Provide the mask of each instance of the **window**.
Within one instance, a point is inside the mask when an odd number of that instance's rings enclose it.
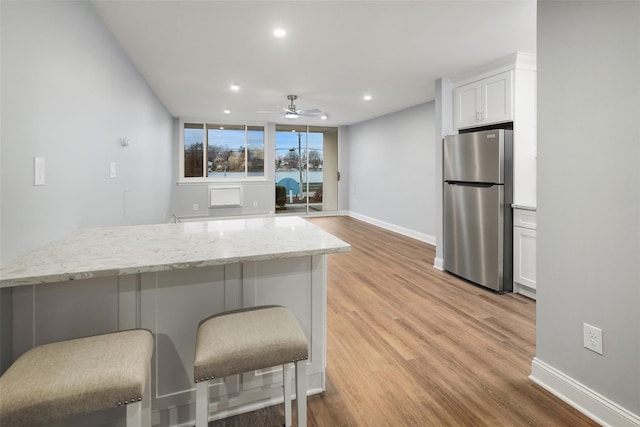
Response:
[[[264,126],[207,124],[184,123],[184,161],[183,166],[184,178],[210,178],[233,179],[244,179],[248,177],[264,177]]]
[[[203,177],[203,165],[204,153],[203,149],[204,145],[204,125],[189,124],[185,124],[184,129],[184,177]]]

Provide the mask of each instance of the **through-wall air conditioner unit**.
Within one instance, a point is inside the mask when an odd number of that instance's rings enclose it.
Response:
[[[226,185],[224,186],[209,186],[209,208],[222,207],[235,207],[242,206],[242,185]]]

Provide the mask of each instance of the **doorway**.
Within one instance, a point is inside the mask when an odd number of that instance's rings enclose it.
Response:
[[[276,214],[297,214],[309,215],[338,210],[338,172],[337,168],[338,160],[338,128],[300,125],[276,125],[275,152]]]

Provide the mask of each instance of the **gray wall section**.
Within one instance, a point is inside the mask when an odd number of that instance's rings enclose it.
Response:
[[[172,214],[181,219],[208,217],[232,217],[244,215],[268,215],[274,213],[275,205],[275,186],[273,181],[249,182],[242,182],[235,181],[226,183],[180,184],[175,186],[172,210]],[[228,186],[240,185],[242,189],[242,206],[208,207],[209,201],[209,186]],[[194,204],[198,204],[198,210],[194,211]]]
[[[538,262],[537,315],[537,358],[635,414],[640,414],[640,207],[640,129],[637,123],[640,116],[640,2],[538,1],[538,186],[537,258]],[[604,355],[599,355],[583,348],[583,322],[602,328]]]
[[[3,2],[1,6],[2,89],[1,172],[1,261],[5,262],[20,254],[66,234],[80,227],[161,222],[169,219],[172,176],[175,163],[172,147],[172,121],[171,117],[97,15],[89,2],[70,1],[42,2]],[[45,159],[45,186],[33,186],[33,159],[36,155]],[[116,161],[117,178],[110,179],[109,164]],[[124,149],[119,142],[122,137],[130,138],[130,145]]]
[[[364,122],[349,126],[347,146],[348,169],[348,195],[349,211],[361,215],[431,236],[436,234],[435,218],[436,214],[435,193],[434,123],[435,107],[433,101]]]

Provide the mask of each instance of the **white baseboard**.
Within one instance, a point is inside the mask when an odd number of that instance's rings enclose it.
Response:
[[[432,236],[399,226],[369,217],[364,215],[349,211],[348,216],[371,224],[406,236],[436,246],[436,238]]]
[[[435,257],[434,260],[434,268],[435,268],[441,271],[444,271],[443,261],[444,263],[444,261],[442,257]]]
[[[627,427],[640,427],[640,417],[564,374],[541,360],[534,358],[532,362],[532,372],[529,378],[534,382],[598,423],[604,426]]]
[[[536,289],[531,288],[525,285],[520,284],[514,281],[513,284],[513,293],[518,293],[531,299],[535,300],[537,299],[536,294]]]

